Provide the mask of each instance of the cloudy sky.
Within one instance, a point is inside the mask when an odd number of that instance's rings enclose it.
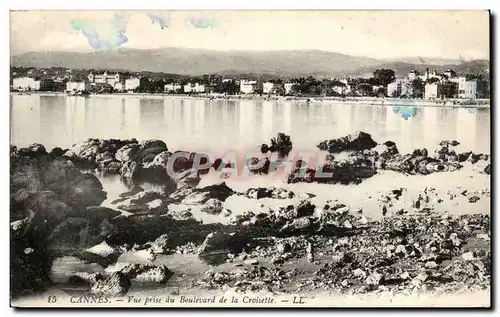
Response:
[[[86,52],[122,48],[136,48],[143,49],[169,47],[180,47],[225,50],[262,50],[315,49],[376,58],[390,58],[416,56],[448,58],[487,59],[489,55],[489,16],[487,11],[276,11],[208,11],[204,12],[186,11],[126,11],[122,12],[108,11],[26,11],[11,13],[11,55],[32,51],[58,50]]]

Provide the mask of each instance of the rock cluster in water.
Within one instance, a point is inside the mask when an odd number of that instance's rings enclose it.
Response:
[[[311,201],[314,195],[297,193],[283,188],[251,188],[242,193],[236,192],[224,183],[198,188],[199,175],[188,159],[178,162],[177,171],[185,171],[180,180],[165,180],[175,184],[175,191],[165,194],[148,192],[137,186],[113,202],[117,209],[99,206],[106,196],[98,179],[90,173],[82,173],[75,165],[88,164],[99,169],[118,172],[125,177],[151,177],[151,170],[163,168],[171,155],[164,142],[155,140],[145,142],[92,139],[67,151],[56,149],[49,153],[39,143],[23,149],[11,148],[11,266],[12,296],[16,297],[31,292],[39,292],[51,285],[50,272],[53,260],[62,256],[72,256],[86,263],[94,263],[105,268],[103,273],[76,272],[69,280],[70,284],[82,286],[97,294],[122,295],[128,292],[132,281],[153,284],[165,284],[176,272],[165,266],[152,264],[159,255],[174,254],[193,254],[213,265],[232,263],[228,269],[211,271],[191,278],[192,285],[209,288],[235,288],[238,292],[266,290],[277,293],[294,292],[321,288],[345,292],[451,290],[475,287],[488,287],[491,274],[490,236],[491,232],[490,216],[479,214],[453,216],[436,212],[435,206],[445,199],[457,199],[455,194],[434,199],[433,189],[426,189],[404,209],[392,204],[404,197],[406,189],[396,188],[379,199],[382,220],[374,221],[367,218],[360,209],[353,210],[341,201],[332,199],[319,206]],[[449,171],[463,163],[474,164],[481,172],[490,174],[489,155],[453,152],[454,141],[444,142],[432,158],[425,149],[401,156],[393,142],[373,145],[365,134],[358,134],[324,145],[334,152],[351,148],[356,150],[343,161],[332,158],[322,168],[322,172],[331,172],[333,176],[326,180],[315,179],[315,173],[299,164],[288,182],[309,181],[347,184],[356,183],[375,174],[377,169],[391,169],[410,174],[424,174],[440,171]],[[282,202],[297,197],[297,202],[271,208],[235,214],[224,208],[224,203],[231,195],[240,195],[252,199],[276,199]],[[231,218],[230,224],[217,223],[206,224],[195,220],[189,210],[173,211],[169,206],[173,204],[201,207],[199,211]],[[489,193],[462,192],[457,196],[463,196],[472,206]],[[145,264],[128,264],[117,261],[121,255],[139,256]],[[304,260],[305,265],[286,265]]]

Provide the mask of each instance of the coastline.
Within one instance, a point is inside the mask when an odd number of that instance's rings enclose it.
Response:
[[[490,99],[475,99],[473,103],[466,99],[429,100],[425,99],[411,99],[389,98],[365,97],[347,97],[343,98],[339,97],[281,97],[273,96],[269,97],[254,95],[235,95],[227,96],[207,95],[165,94],[135,93],[131,94],[127,93],[116,93],[112,94],[92,94],[87,97],[93,97],[100,96],[104,97],[119,96],[125,96],[145,98],[155,98],[162,99],[168,97],[176,99],[211,100],[218,101],[222,100],[233,101],[260,101],[281,102],[302,103],[307,102],[312,104],[319,103],[325,103],[340,104],[344,103],[369,105],[376,106],[405,106],[428,107],[459,108],[477,108],[486,109],[491,108],[491,103]],[[61,92],[31,92],[30,94],[45,96],[59,96],[61,95],[74,98],[86,98],[82,96],[69,96],[65,93]],[[26,95],[25,93],[15,92],[10,92],[11,95]]]

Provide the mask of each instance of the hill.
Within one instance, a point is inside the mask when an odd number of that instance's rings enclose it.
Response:
[[[36,67],[61,67],[77,69],[100,69],[127,70],[132,72],[145,71],[158,72],[194,76],[206,74],[218,74],[232,76],[257,75],[257,77],[281,77],[285,78],[313,76],[317,77],[348,76],[356,76],[369,77],[376,69],[385,68],[393,69],[399,75],[406,75],[412,68],[422,71],[426,68],[441,70],[452,68],[460,73],[465,72],[485,74],[489,72],[489,61],[481,60],[473,61],[460,64],[460,61],[437,59],[404,58],[403,61],[389,61],[315,50],[253,51],[221,51],[180,48],[163,48],[154,50],[122,49],[85,53],[56,51],[48,52],[31,52],[11,57],[11,66]],[[442,65],[444,61],[450,61],[454,63]],[[423,64],[427,61],[435,61],[436,63]]]
[[[150,71],[192,75],[199,75],[215,73],[235,74],[242,73],[252,73],[269,74],[281,76],[305,76],[318,73],[332,75],[339,73],[355,71],[361,67],[368,67],[385,63],[381,60],[322,51],[218,51],[177,48],[163,48],[165,49],[147,50],[125,49],[87,53],[67,52],[35,52],[25,53],[11,58],[11,66],[56,67],[91,69],[126,69],[132,71]]]

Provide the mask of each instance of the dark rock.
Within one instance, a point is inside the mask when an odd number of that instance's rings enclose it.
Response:
[[[127,293],[131,285],[130,280],[124,273],[119,272],[115,272],[110,276],[106,279],[97,281],[91,288],[91,290],[93,293],[111,296],[123,295]]]
[[[165,150],[163,151],[168,151],[167,145],[161,140],[145,140],[140,143],[140,146],[142,151],[154,148],[154,149],[161,148]]]
[[[61,148],[57,147],[56,147],[51,150],[50,154],[53,158],[57,158],[63,156],[64,152]]]
[[[261,187],[257,188],[249,188],[245,194],[246,197],[254,199],[270,198],[277,199],[285,199],[292,198],[296,195],[291,191],[289,191],[283,188],[271,187]]]
[[[467,161],[470,156],[471,156],[472,152],[470,150],[469,152],[459,153],[458,156],[458,160],[459,162],[463,162]]]
[[[120,148],[116,151],[115,156],[116,160],[117,160],[123,163],[135,160],[136,156],[140,149],[141,148],[139,144],[134,143],[130,143]]]
[[[371,149],[378,144],[373,140],[369,134],[361,131],[357,132],[341,138],[329,140],[321,142],[318,146],[321,150],[326,150],[332,153],[337,153],[345,151],[361,151],[367,149]]]
[[[221,213],[223,209],[223,205],[222,202],[217,199],[211,198],[210,199],[206,201],[204,205],[202,206],[201,211],[207,213],[216,215]]]
[[[245,246],[247,239],[243,236],[239,234],[235,233],[213,232],[208,234],[200,247],[197,254],[201,257],[208,254],[215,253],[239,253]]]
[[[99,281],[104,280],[103,276],[99,273],[75,272],[69,279],[68,282],[70,285],[81,286],[85,286],[90,287]]]
[[[313,214],[316,206],[309,201],[307,200],[302,200],[295,209],[294,217],[297,218],[302,217],[314,215]]]
[[[74,214],[71,216],[81,216],[82,218],[86,218],[90,223],[99,224],[104,220],[107,219],[111,219],[120,215],[122,213],[118,211],[113,209],[101,206],[90,206],[86,208],[85,212],[83,212],[78,214]]]
[[[195,169],[196,168],[192,168],[187,170],[186,170],[177,174],[177,175],[173,177],[173,181],[177,184],[177,188],[188,187],[196,187],[199,183],[201,180],[199,170]]]
[[[272,152],[277,151],[280,157],[284,157],[288,155],[292,148],[292,143],[289,135],[279,132],[275,138],[271,139],[271,145],[270,149]]]
[[[130,279],[133,279],[139,282],[146,283],[164,284],[175,274],[164,265],[156,266],[157,265],[133,264],[127,266],[120,270],[120,274],[121,273],[126,276]]]
[[[446,141],[442,141],[438,144],[441,146],[456,146],[460,144],[458,141],[454,140],[444,140]]]
[[[262,144],[261,147],[261,153],[265,154],[269,152],[269,146],[266,144]]]
[[[225,182],[221,183],[203,187],[204,188],[181,188],[172,193],[169,198],[174,202],[181,202],[181,200],[183,204],[202,204],[213,198],[218,200],[224,202],[227,198],[235,193],[231,188],[227,186]]]
[[[285,233],[294,233],[312,230],[314,223],[310,220],[312,219],[305,217],[300,218],[294,219],[285,224],[280,230],[280,232]]]
[[[163,234],[154,241],[151,244],[151,250],[155,253],[161,253],[159,254],[166,253],[168,249],[168,247],[167,249],[169,239],[167,234]]]

